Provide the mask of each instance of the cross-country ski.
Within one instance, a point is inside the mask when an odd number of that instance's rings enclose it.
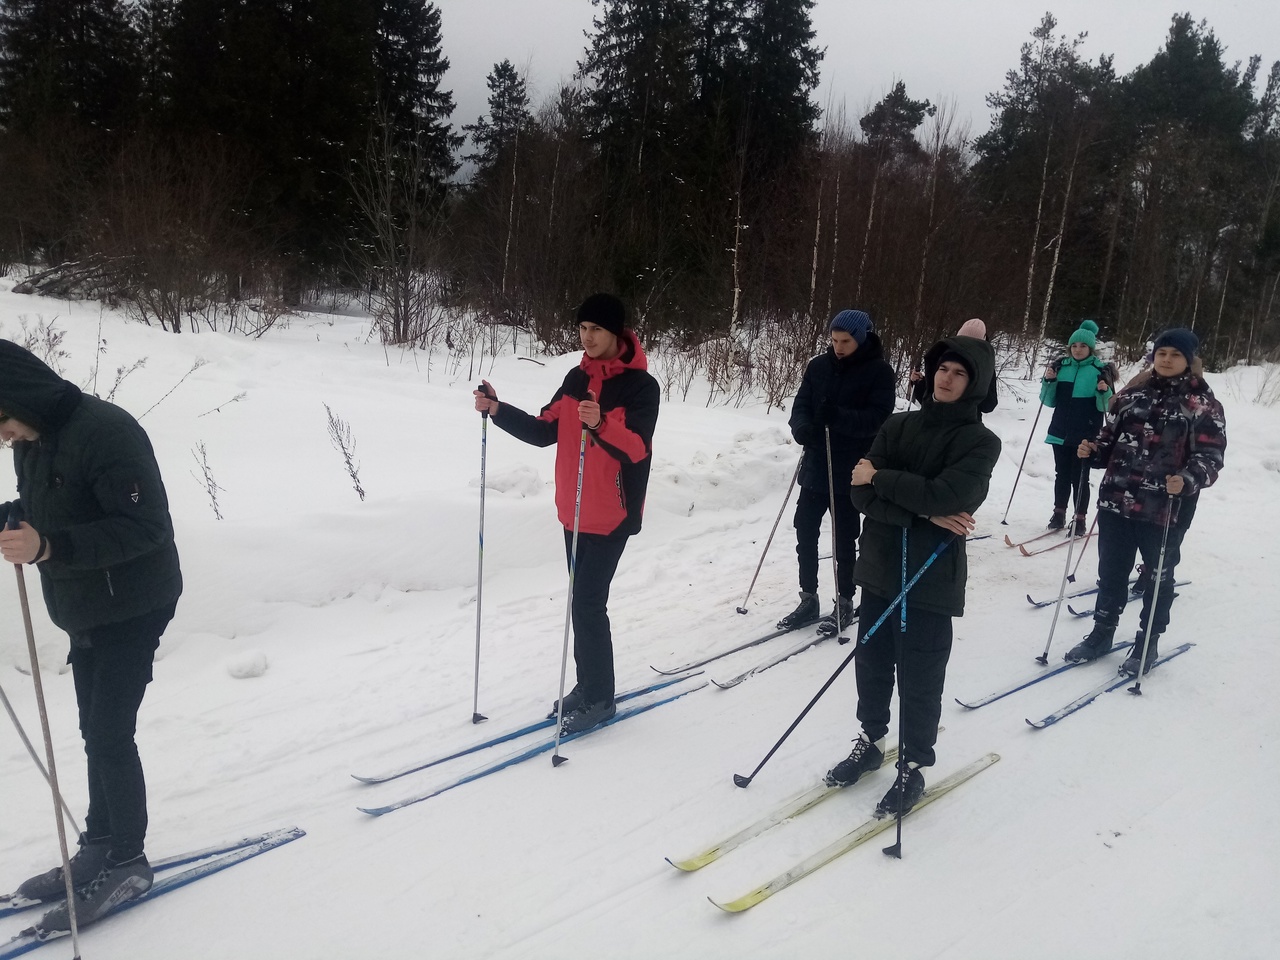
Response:
[[[836,859],[895,826],[897,822],[891,817],[879,818],[872,816],[850,832],[767,882],[736,898],[722,901],[709,897],[711,903],[728,913],[740,913],[756,905]],[[906,818],[913,817],[920,810],[972,778],[998,761],[1000,756],[990,753],[927,788]]]
[[[1041,729],[1052,725],[1084,708],[1104,694],[1135,682],[1135,677],[1123,674],[1118,677],[1114,675],[1081,695],[1067,704],[1038,720],[1027,719],[1026,723],[1033,728]],[[1149,669],[1161,666],[1179,655],[1188,651],[1195,644],[1185,643],[1175,648],[1151,662]]]

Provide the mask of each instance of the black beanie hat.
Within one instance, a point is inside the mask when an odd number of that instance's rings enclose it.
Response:
[[[588,296],[577,309],[577,323],[591,323],[603,328],[617,337],[622,337],[625,323],[625,309],[623,303],[615,296],[605,293],[598,293]]]
[[[971,380],[975,377],[975,370],[971,361],[960,353],[953,350],[946,350],[938,360],[938,366],[945,362],[955,362],[961,364],[965,369]]]

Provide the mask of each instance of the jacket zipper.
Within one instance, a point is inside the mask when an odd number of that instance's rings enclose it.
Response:
[[[108,589],[111,596],[114,597],[114,591],[112,583],[110,570],[108,568],[105,573]]]

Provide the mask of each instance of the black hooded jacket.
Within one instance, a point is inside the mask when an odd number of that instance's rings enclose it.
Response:
[[[122,408],[79,391],[27,350],[0,339],[0,411],[34,428],[40,435],[35,441],[16,441],[13,446],[19,501],[0,505],[0,523],[14,511],[50,541],[51,558],[38,566],[51,621],[73,635],[107,624],[120,622],[175,604],[182,591],[182,578],[165,489],[150,441],[138,422]]]
[[[1002,450],[999,438],[981,423],[980,407],[987,396],[994,371],[994,353],[989,342],[959,335],[944,340],[926,355],[926,375],[931,383],[945,353],[959,353],[972,373],[968,388],[959,401],[940,403],[930,394],[925,397],[920,410],[893,415],[885,424],[866,455],[877,469],[872,483],[851,487],[851,500],[864,517],[854,579],[861,587],[890,600],[902,589],[902,533],[907,529],[907,579],[919,570],[948,532],[927,518],[976,511],[988,494],[990,478]],[[957,537],[924,574],[909,595],[910,605],[947,616],[963,616],[967,573],[965,538]]]
[[[836,495],[847,496],[853,467],[866,453],[881,426],[893,411],[895,392],[895,377],[877,334],[869,333],[864,343],[847,358],[837,358],[832,347],[810,361],[796,395],[789,420],[793,438],[806,449],[799,481],[802,488],[827,493],[827,474],[825,426],[830,428],[832,452],[832,473]]]

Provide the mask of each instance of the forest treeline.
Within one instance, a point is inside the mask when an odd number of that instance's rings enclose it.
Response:
[[[872,313],[902,366],[928,342],[973,315],[1022,344],[1065,335],[1087,316],[1130,353],[1164,325],[1193,326],[1211,364],[1256,358],[1276,349],[1280,252],[1280,63],[1228,60],[1210,25],[1178,13],[1148,62],[1121,76],[1106,55],[1091,62],[1045,13],[989,101],[990,125],[980,133],[959,126],[951,106],[917,99],[898,81],[881,100],[855,111],[814,102],[823,52],[811,25],[812,0],[600,0],[575,74],[537,100],[508,58],[494,63],[485,115],[460,119],[445,88],[447,28],[436,5],[415,0],[0,0],[0,265],[25,264],[37,271],[27,289],[124,301],[143,320],[177,331],[221,324],[254,332],[320,291],[354,290],[369,303],[386,342],[425,345],[452,338],[463,315],[495,329],[528,330],[549,346],[567,342],[574,303],[598,288],[623,296],[644,336],[675,351],[699,351],[712,382],[752,369],[771,395],[793,378],[837,309],[854,305]]]

